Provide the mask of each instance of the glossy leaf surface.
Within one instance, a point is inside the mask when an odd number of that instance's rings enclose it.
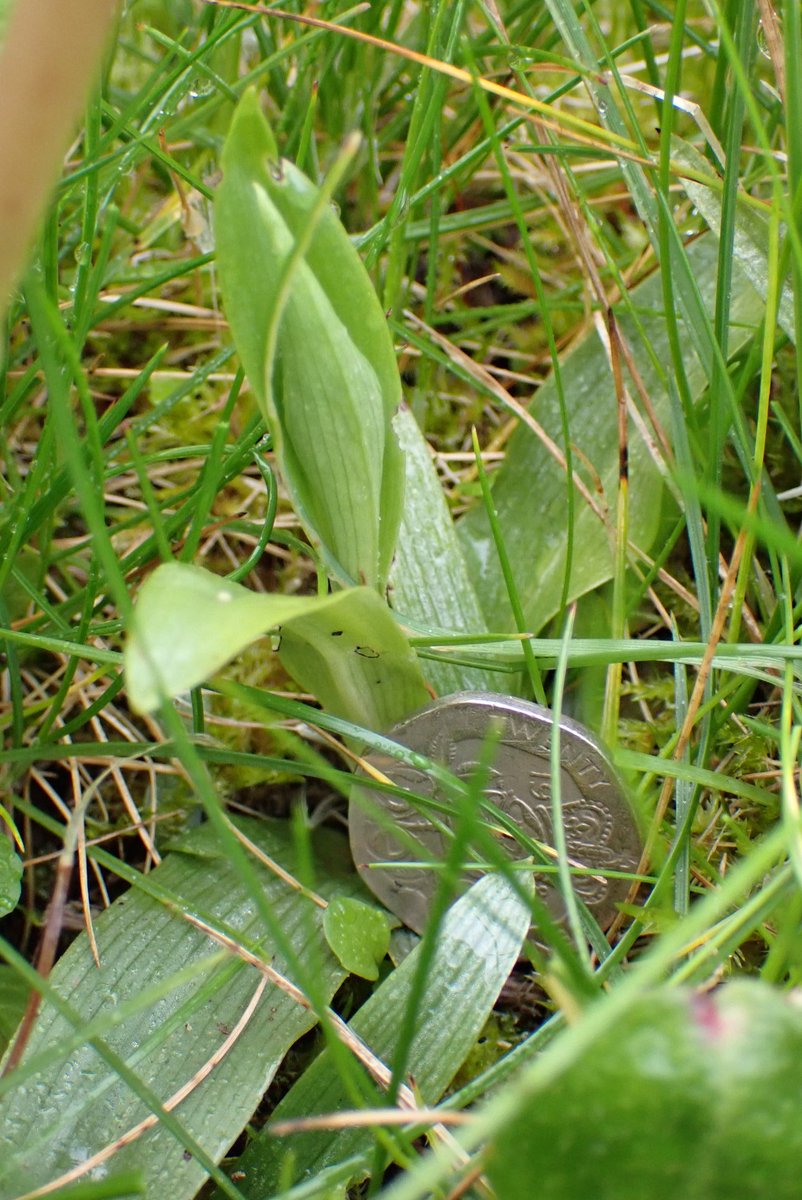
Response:
[[[441,926],[418,1013],[417,1025],[407,1068],[425,1105],[436,1102],[468,1054],[517,958],[531,921],[530,909],[503,879],[486,875],[450,908]],[[293,1154],[295,1179],[307,1179],[370,1150],[374,1138],[366,1128],[302,1133],[282,1141],[270,1135],[270,1124],[250,1145],[237,1165],[244,1175],[239,1184],[246,1196],[263,1200],[275,1194],[286,1154]],[[350,1026],[384,1062],[392,1063],[422,950],[418,945],[350,1021]],[[274,1120],[284,1120],[352,1108],[352,1102],[327,1051],[322,1053],[275,1108]]]
[[[13,911],[19,901],[23,868],[22,862],[15,850],[11,840],[5,835],[4,826],[0,831],[0,918]]]
[[[36,1059],[44,1065],[0,1098],[0,1196],[12,1197],[51,1181],[101,1149],[149,1114],[147,1108],[84,1038],[85,1026],[100,1020],[105,1043],[164,1101],[204,1065],[241,1017],[259,982],[259,972],[232,955],[214,957],[219,945],[180,916],[179,907],[232,934],[283,974],[288,968],[255,911],[254,901],[223,854],[209,825],[204,825],[183,839],[181,852],[173,853],[144,881],[167,898],[168,906],[134,886],[95,921],[101,966],[96,968],[85,934],[76,939],[55,967],[49,981],[77,1016],[78,1031],[53,1005],[44,1002],[21,1066]],[[245,1124],[289,1046],[316,1021],[313,1013],[269,983],[252,1017],[224,1058],[175,1111],[180,1122],[213,1159],[219,1159]],[[316,963],[315,980],[319,993],[330,998],[346,974],[326,944],[318,907],[274,875],[257,866],[268,903],[299,961]],[[162,1125],[116,1153],[104,1170],[142,1169],[149,1194],[177,1200],[194,1196],[206,1173]],[[343,837],[321,829],[313,842],[323,895],[359,893]],[[291,873],[297,869],[296,854],[286,823],[268,820],[241,823],[250,838]],[[163,995],[137,1000],[144,989],[160,989]],[[181,970],[181,985],[171,989],[169,980]]]
[[[388,952],[390,939],[390,925],[386,913],[373,906],[349,897],[338,897],[330,903],[324,914],[323,923],[324,932],[330,947],[344,967],[350,972],[372,981],[378,979],[380,964]]]
[[[438,630],[456,633],[484,633],[488,628],[467,567],[460,542],[426,441],[412,413],[404,407],[395,418],[395,426],[404,456],[406,476],[404,509],[396,556],[391,573],[391,597],[393,606],[402,621],[408,620],[423,633]],[[425,676],[440,696],[463,690],[499,690],[499,673],[428,659],[421,664]]]

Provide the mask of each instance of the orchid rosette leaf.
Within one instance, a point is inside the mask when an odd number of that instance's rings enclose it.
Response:
[[[247,91],[239,103],[222,156],[223,175],[215,205],[217,256],[227,315],[239,355],[266,418],[276,449],[280,470],[296,510],[310,536],[318,544],[331,574],[341,582],[384,588],[393,555],[403,503],[403,461],[391,422],[401,400],[400,380],[389,330],[371,281],[326,195],[289,162],[282,161],[254,90]]]

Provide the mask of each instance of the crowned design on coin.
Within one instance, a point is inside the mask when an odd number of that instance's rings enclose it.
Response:
[[[496,829],[500,823],[492,814],[492,805],[513,827],[544,848],[545,861],[554,865],[550,752],[555,717],[549,710],[525,701],[492,693],[466,692],[439,699],[396,725],[387,736],[449,769],[457,778],[469,779],[481,761],[491,731],[498,739],[484,794],[487,805],[483,816]],[[426,771],[375,752],[366,761],[398,787],[431,801],[427,811],[411,799],[370,788],[368,774],[360,772],[351,796],[349,826],[352,852],[359,874],[376,896],[408,926],[421,932],[437,885],[437,871],[427,864],[445,859],[456,816],[444,790],[438,787]],[[575,891],[602,927],[609,924],[630,886],[625,878],[608,878],[605,872],[633,872],[638,866],[642,844],[633,815],[606,755],[588,731],[568,717],[560,720],[560,789],[563,827]],[[558,920],[564,917],[564,903],[555,883],[555,874],[536,870],[536,890]],[[509,832],[499,840],[511,858],[526,857],[529,852]],[[477,874],[466,871],[466,883]]]

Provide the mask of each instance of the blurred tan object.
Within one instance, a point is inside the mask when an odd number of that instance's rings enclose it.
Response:
[[[19,0],[13,5],[0,49],[0,276],[0,316],[4,313],[12,286],[24,266],[64,156],[87,101],[116,13],[116,0]]]

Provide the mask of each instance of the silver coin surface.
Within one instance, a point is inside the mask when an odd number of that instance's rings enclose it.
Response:
[[[484,797],[526,836],[545,848],[545,860],[554,864],[550,752],[554,719],[551,711],[520,699],[483,692],[466,692],[439,699],[398,724],[387,733],[392,740],[448,768],[457,778],[466,779],[475,771],[492,732],[498,737]],[[368,774],[360,772],[349,803],[349,830],[352,853],[359,873],[372,892],[409,927],[421,933],[438,883],[437,871],[425,864],[445,859],[456,815],[444,792],[424,769],[402,763],[387,754],[371,753],[366,761],[395,785],[434,802],[436,822],[413,800],[370,788]],[[609,924],[630,887],[627,878],[606,878],[604,871],[631,872],[637,868],[642,844],[633,814],[605,754],[589,732],[568,717],[560,720],[560,784],[562,820],[575,891],[603,928]],[[557,920],[565,918],[564,902],[554,883],[555,875],[536,871],[536,890]],[[529,854],[512,836],[501,836],[501,843],[512,858]],[[495,829],[500,825],[486,810],[484,816]],[[476,873],[466,873],[466,885]]]

